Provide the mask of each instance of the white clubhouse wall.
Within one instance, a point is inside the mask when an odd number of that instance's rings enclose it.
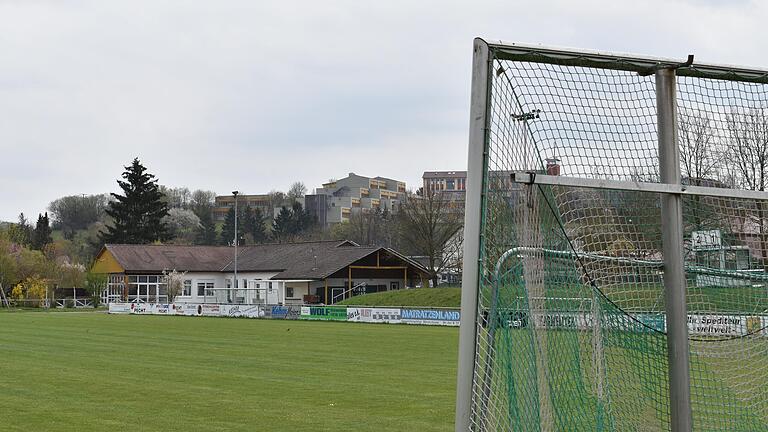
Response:
[[[175,300],[176,303],[227,303],[227,282],[232,282],[234,278],[234,273],[208,272],[187,272],[181,280],[190,280],[192,285],[191,295],[187,296],[178,295]],[[312,295],[318,293],[323,293],[326,285],[324,281],[301,282],[287,281],[277,284],[276,280],[272,280],[278,290],[276,297],[270,297],[269,302],[283,304],[303,304],[303,295]],[[248,282],[257,281],[261,283],[267,283],[279,273],[276,272],[238,272],[239,288],[249,288]],[[365,283],[369,286],[383,286],[390,290],[393,282],[397,284],[397,289],[403,289],[403,278],[358,278],[352,277],[354,286]],[[333,296],[348,288],[348,278],[333,278],[328,280],[329,296]],[[214,287],[214,296],[198,295],[198,283],[209,283],[212,282]],[[240,291],[236,293],[238,297],[246,295],[246,291]],[[287,288],[293,288],[293,295],[289,297]],[[247,292],[247,296],[255,296],[255,291]],[[250,303],[256,302],[251,299]]]
[[[210,282],[214,283],[216,301],[221,302],[226,302],[226,296],[227,280],[233,281],[234,277],[234,273],[208,272],[187,272],[182,278],[182,280],[192,280],[192,291],[190,296],[177,296],[174,302],[181,303],[192,303],[213,302],[213,298],[202,295],[198,295],[197,287],[199,283]],[[256,279],[268,279],[276,275],[276,272],[238,272],[238,288],[244,288],[248,286],[243,284],[243,280],[248,281]]]

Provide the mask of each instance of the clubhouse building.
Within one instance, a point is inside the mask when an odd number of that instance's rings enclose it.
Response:
[[[332,304],[355,295],[427,285],[430,275],[425,267],[389,248],[377,247],[364,247],[347,240],[335,240],[278,244],[267,244],[239,247],[236,262],[233,247],[223,246],[143,245],[106,244],[97,256],[91,271],[108,275],[108,283],[102,295],[102,302],[130,302],[169,303],[166,273],[176,271],[182,289],[172,301],[176,303],[293,304],[317,303]]]

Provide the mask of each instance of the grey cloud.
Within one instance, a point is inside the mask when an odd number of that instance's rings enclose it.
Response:
[[[0,1],[0,169],[0,220],[13,220],[21,210],[30,215],[44,210],[50,201],[62,195],[113,191],[122,166],[139,155],[164,184],[216,190],[222,194],[235,188],[253,193],[286,188],[295,180],[302,180],[311,188],[350,171],[401,178],[417,188],[422,170],[465,168],[472,37],[479,35],[508,40],[682,57],[692,51],[700,58],[730,63],[768,64],[759,47],[765,36],[766,9],[761,3],[673,2],[562,1],[544,2],[422,2],[198,1]]]

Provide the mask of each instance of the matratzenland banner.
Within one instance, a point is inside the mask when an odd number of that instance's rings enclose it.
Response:
[[[460,311],[452,309],[407,309],[401,309],[401,322],[408,324],[434,325],[453,326],[459,326],[460,320]]]

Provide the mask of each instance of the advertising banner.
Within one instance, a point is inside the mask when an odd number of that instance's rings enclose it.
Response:
[[[155,304],[143,303],[131,303],[130,306],[132,315],[133,314],[148,315],[152,314],[155,308]]]
[[[301,306],[301,312],[300,319],[309,320],[341,321],[347,321],[347,308],[338,306]]]
[[[152,312],[156,315],[170,315],[174,313],[171,305],[169,304],[155,304]]]
[[[639,332],[652,332],[656,331],[665,332],[665,315],[657,314],[637,314],[629,315],[611,313],[603,316],[601,327],[616,330]],[[535,322],[539,328],[556,329],[562,329],[591,330],[594,325],[592,314],[587,312],[551,312],[540,314],[535,314]],[[529,314],[525,311],[514,311],[509,314],[508,325],[512,328],[527,328],[529,324]]]
[[[178,304],[174,303],[173,305],[172,303],[172,309],[170,314],[175,315],[185,315],[184,311],[185,311],[186,304]]]
[[[747,334],[747,317],[742,316],[724,315],[688,315],[688,327],[690,335],[717,336],[740,336]]]
[[[262,308],[258,305],[221,305],[220,310],[221,316],[226,317],[260,318],[264,316],[264,312]]]
[[[274,306],[268,307],[267,315],[273,319],[293,319],[291,320],[299,319],[302,311],[303,307],[299,305],[289,305],[287,306]]]
[[[652,333],[656,331],[662,332],[666,332],[666,323],[665,316],[661,314],[638,314],[633,316],[638,322],[629,323],[631,329],[633,329],[639,332],[648,333]]]
[[[534,314],[534,321],[538,328],[557,329],[586,329],[592,326],[591,313],[589,316],[583,313],[571,312],[556,312],[550,313]]]
[[[388,308],[351,308],[347,308],[347,321],[356,322],[383,323],[401,323],[401,313],[400,309]]]
[[[201,304],[198,309],[200,310],[200,315],[205,316],[217,316],[215,317],[221,316],[221,305],[215,304]]]
[[[167,304],[137,303],[114,303],[109,303],[108,313],[113,314],[170,315],[260,318],[361,322],[376,323],[397,323],[429,325],[459,326],[460,311],[456,309],[384,308],[370,308],[334,306],[268,305],[238,305],[189,303]],[[768,316],[752,316],[701,314],[688,315],[688,329],[690,334],[696,336],[726,337],[753,334],[768,336]],[[602,328],[633,332],[664,332],[666,328],[665,316],[660,313],[644,313],[629,315],[611,313],[603,315]],[[588,312],[550,312],[533,314],[533,320],[539,328],[570,330],[591,330],[593,325],[592,314]],[[531,317],[527,310],[508,311],[501,316],[510,328],[529,328]]]
[[[186,316],[198,316],[202,315],[202,306],[199,304],[185,304],[183,307],[183,314]]]
[[[438,309],[401,309],[401,322],[409,324],[434,325],[459,326],[460,318],[460,310]]]
[[[131,311],[131,305],[128,303],[109,303],[108,313],[113,314],[129,314]]]

